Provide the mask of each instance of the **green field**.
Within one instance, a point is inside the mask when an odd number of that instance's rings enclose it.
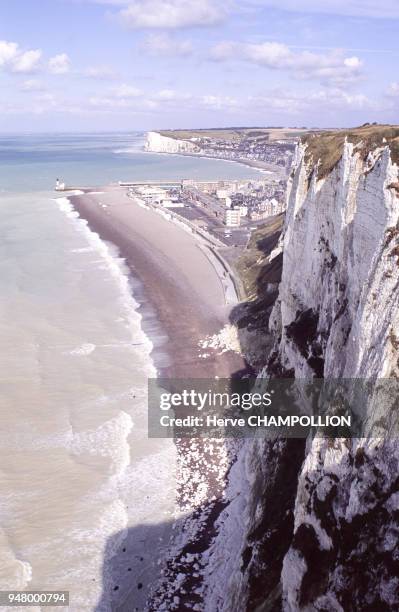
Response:
[[[272,141],[274,140],[298,137],[308,133],[308,130],[301,128],[272,128],[252,127],[248,128],[239,127],[219,128],[209,129],[187,130],[163,130],[158,133],[171,138],[187,140],[194,138],[209,138],[213,140],[240,141],[244,139],[249,140],[255,139],[260,140],[266,139]]]

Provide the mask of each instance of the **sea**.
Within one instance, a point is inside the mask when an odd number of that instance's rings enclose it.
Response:
[[[125,264],[114,246],[102,241],[75,212],[66,196],[53,191],[56,178],[77,189],[100,186],[121,180],[259,178],[259,172],[241,165],[215,160],[143,152],[144,133],[49,134],[0,134],[0,590],[70,591],[69,611],[125,611],[144,610],[147,593],[156,580],[160,557],[164,554],[175,513],[174,448],[172,441],[147,439],[146,389],[148,377],[157,376],[151,352],[162,331],[153,326],[153,338],[145,335],[141,326],[145,292],[138,279],[129,278]],[[58,610],[63,608],[31,606],[20,610]]]

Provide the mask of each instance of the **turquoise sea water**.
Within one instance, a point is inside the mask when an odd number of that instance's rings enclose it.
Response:
[[[146,389],[147,377],[156,374],[151,358],[151,340],[144,335],[134,295],[138,293],[115,249],[101,241],[74,212],[67,198],[51,190],[57,177],[77,187],[101,185],[117,180],[195,177],[209,179],[258,176],[258,172],[229,162],[144,153],[141,134],[22,135],[0,137],[0,433],[0,589],[71,590],[70,612],[105,612],[117,609],[111,601],[117,579],[119,603],[139,581],[145,586],[134,594],[137,607],[141,610],[149,580],[154,580],[159,569],[156,560],[161,541],[144,542],[140,551],[123,537],[129,528],[169,521],[174,510],[173,445],[170,440],[147,441]],[[120,547],[125,549],[117,576],[110,575],[108,560]],[[96,607],[101,596],[102,610]]]
[[[25,134],[0,136],[0,191],[31,191],[52,189],[57,177],[69,185],[80,187],[89,187],[103,185],[111,182],[135,180],[195,178],[205,180],[259,177],[259,171],[238,164],[222,161],[172,155],[147,153],[143,151],[145,136],[140,133],[105,133],[101,134]]]

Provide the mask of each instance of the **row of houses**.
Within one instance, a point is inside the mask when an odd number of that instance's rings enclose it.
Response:
[[[228,227],[239,227],[243,218],[257,220],[282,212],[284,205],[284,200],[281,196],[284,187],[278,181],[272,184],[262,181],[229,181],[199,182],[192,180],[184,180],[181,185],[168,188],[156,185],[137,185],[130,189],[148,204],[169,208],[176,208],[183,207],[188,203],[201,206],[214,216],[218,221],[223,223]],[[275,193],[277,197],[266,197],[270,193]]]

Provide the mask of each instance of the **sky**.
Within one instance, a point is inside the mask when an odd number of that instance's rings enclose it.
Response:
[[[359,125],[365,122],[398,123],[399,99],[399,0],[214,0],[1,0],[0,5],[0,132],[25,131],[98,131],[237,126],[273,126],[342,127]]]

